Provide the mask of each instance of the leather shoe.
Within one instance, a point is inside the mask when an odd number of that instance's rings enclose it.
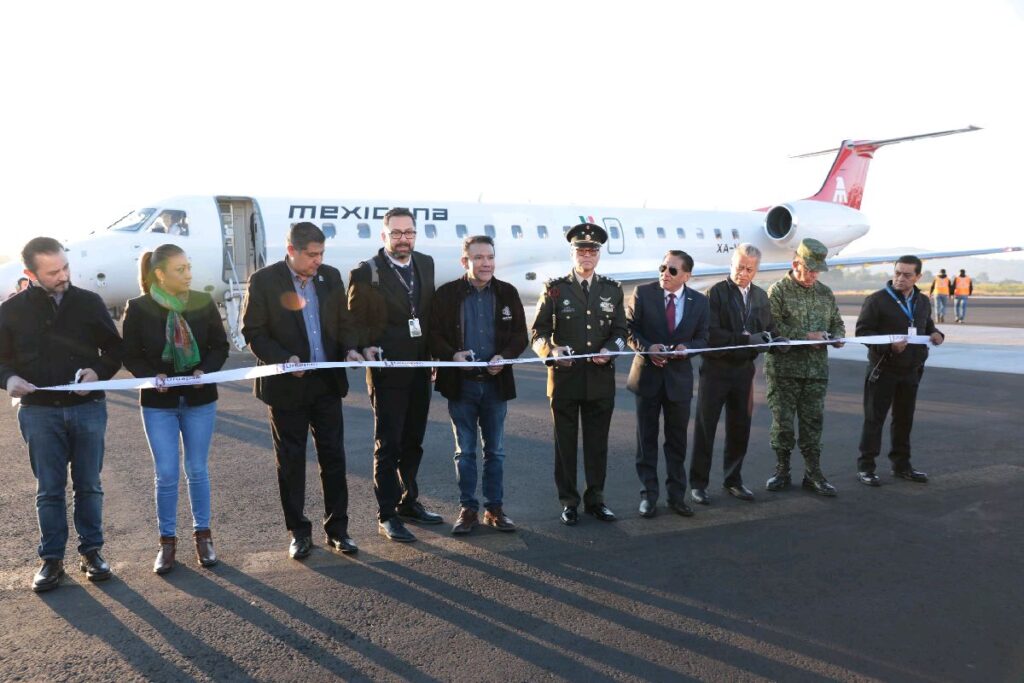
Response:
[[[802,484],[803,489],[812,491],[817,494],[828,497],[835,497],[837,494],[835,487],[831,485],[828,481],[823,478],[819,479],[812,479],[804,477]]]
[[[694,510],[681,500],[668,500],[668,507],[679,515],[687,517],[694,516]]]
[[[893,476],[917,483],[928,483],[928,476],[926,473],[914,470],[913,467],[905,470],[893,470]]]
[[[394,517],[379,522],[378,527],[378,533],[392,541],[406,543],[415,541],[416,537],[406,528],[400,519]]]
[[[441,515],[426,510],[422,504],[417,501],[410,504],[399,506],[396,513],[405,521],[431,525],[444,523]]]
[[[656,514],[656,507],[654,503],[645,498],[640,501],[639,508],[639,513],[642,518],[653,518]]]
[[[101,557],[98,549],[87,552],[80,556],[80,570],[86,574],[89,581],[97,582],[106,580],[110,578],[112,574],[109,564]]]
[[[739,485],[728,485],[724,486],[725,490],[734,497],[746,501],[753,501],[754,497],[753,492],[749,489],[741,484]]]
[[[483,523],[496,529],[503,532],[514,532],[516,529],[515,523],[505,514],[500,506],[485,509],[483,519]]]
[[[294,537],[291,542],[289,548],[289,555],[292,559],[299,560],[305,559],[310,553],[313,546],[312,540],[310,536],[302,536],[298,537]]]
[[[609,522],[615,521],[616,517],[612,511],[603,503],[591,505],[585,506],[585,512],[593,516],[600,521]]]
[[[564,525],[571,526],[578,524],[578,512],[576,506],[565,506],[561,514],[561,521]]]
[[[791,477],[788,473],[784,474],[777,473],[769,478],[766,483],[766,490],[771,491],[781,491],[787,489],[791,486]]]
[[[860,471],[858,474],[858,479],[862,484],[873,487],[878,487],[881,485],[879,477],[874,472]]]
[[[358,547],[353,540],[347,535],[335,535],[327,534],[325,541],[328,548],[339,551],[344,554],[354,554],[358,552]]]
[[[154,562],[153,571],[159,575],[164,575],[171,571],[174,567],[176,559],[176,536],[171,536],[167,537],[161,536],[159,540],[160,548]]]
[[[710,498],[705,488],[693,488],[690,492],[691,498],[697,503],[703,505],[710,505]]]
[[[465,535],[470,533],[478,524],[478,510],[467,507],[462,507],[456,522],[453,527],[452,532],[453,535]]]
[[[37,593],[44,592],[57,588],[59,585],[60,577],[65,574],[63,560],[57,559],[44,559],[42,564],[33,577],[32,590]]]
[[[210,529],[203,530],[198,530],[193,533],[196,552],[197,560],[201,566],[207,568],[214,566],[219,562],[213,546],[212,533]]]

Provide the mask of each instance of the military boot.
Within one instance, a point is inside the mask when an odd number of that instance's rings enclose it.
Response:
[[[777,453],[777,463],[775,472],[773,476],[767,480],[766,489],[770,491],[780,491],[786,489],[791,485],[790,467],[790,453],[779,451]]]
[[[805,474],[802,483],[802,487],[823,496],[832,497],[836,496],[836,490],[826,479],[820,468],[820,454],[804,455],[805,463]]]

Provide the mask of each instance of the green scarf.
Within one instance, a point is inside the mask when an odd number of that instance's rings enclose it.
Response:
[[[169,294],[156,285],[151,285],[150,290],[150,295],[156,303],[168,311],[166,326],[166,341],[161,357],[164,362],[173,362],[174,372],[183,372],[194,368],[201,360],[197,344],[190,328],[182,313],[185,309],[187,300],[183,301],[177,297]]]

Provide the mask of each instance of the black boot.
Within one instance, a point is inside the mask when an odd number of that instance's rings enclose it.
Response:
[[[787,452],[777,451],[777,463],[774,475],[767,480],[766,489],[770,491],[781,491],[787,488],[791,485],[790,465],[790,453]]]

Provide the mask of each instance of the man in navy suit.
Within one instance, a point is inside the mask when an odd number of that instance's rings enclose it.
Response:
[[[659,268],[659,281],[636,287],[627,306],[628,343],[635,351],[650,354],[634,356],[626,387],[635,394],[637,417],[637,441],[636,470],[643,486],[639,511],[642,517],[649,518],[655,515],[659,489],[657,468],[660,415],[664,413],[665,431],[666,486],[669,508],[682,516],[692,516],[693,510],[685,504],[686,476],[684,467],[690,409],[693,390],[693,371],[688,354],[667,353],[707,347],[709,307],[707,297],[685,286],[692,274],[693,260],[685,251],[669,250]]]

